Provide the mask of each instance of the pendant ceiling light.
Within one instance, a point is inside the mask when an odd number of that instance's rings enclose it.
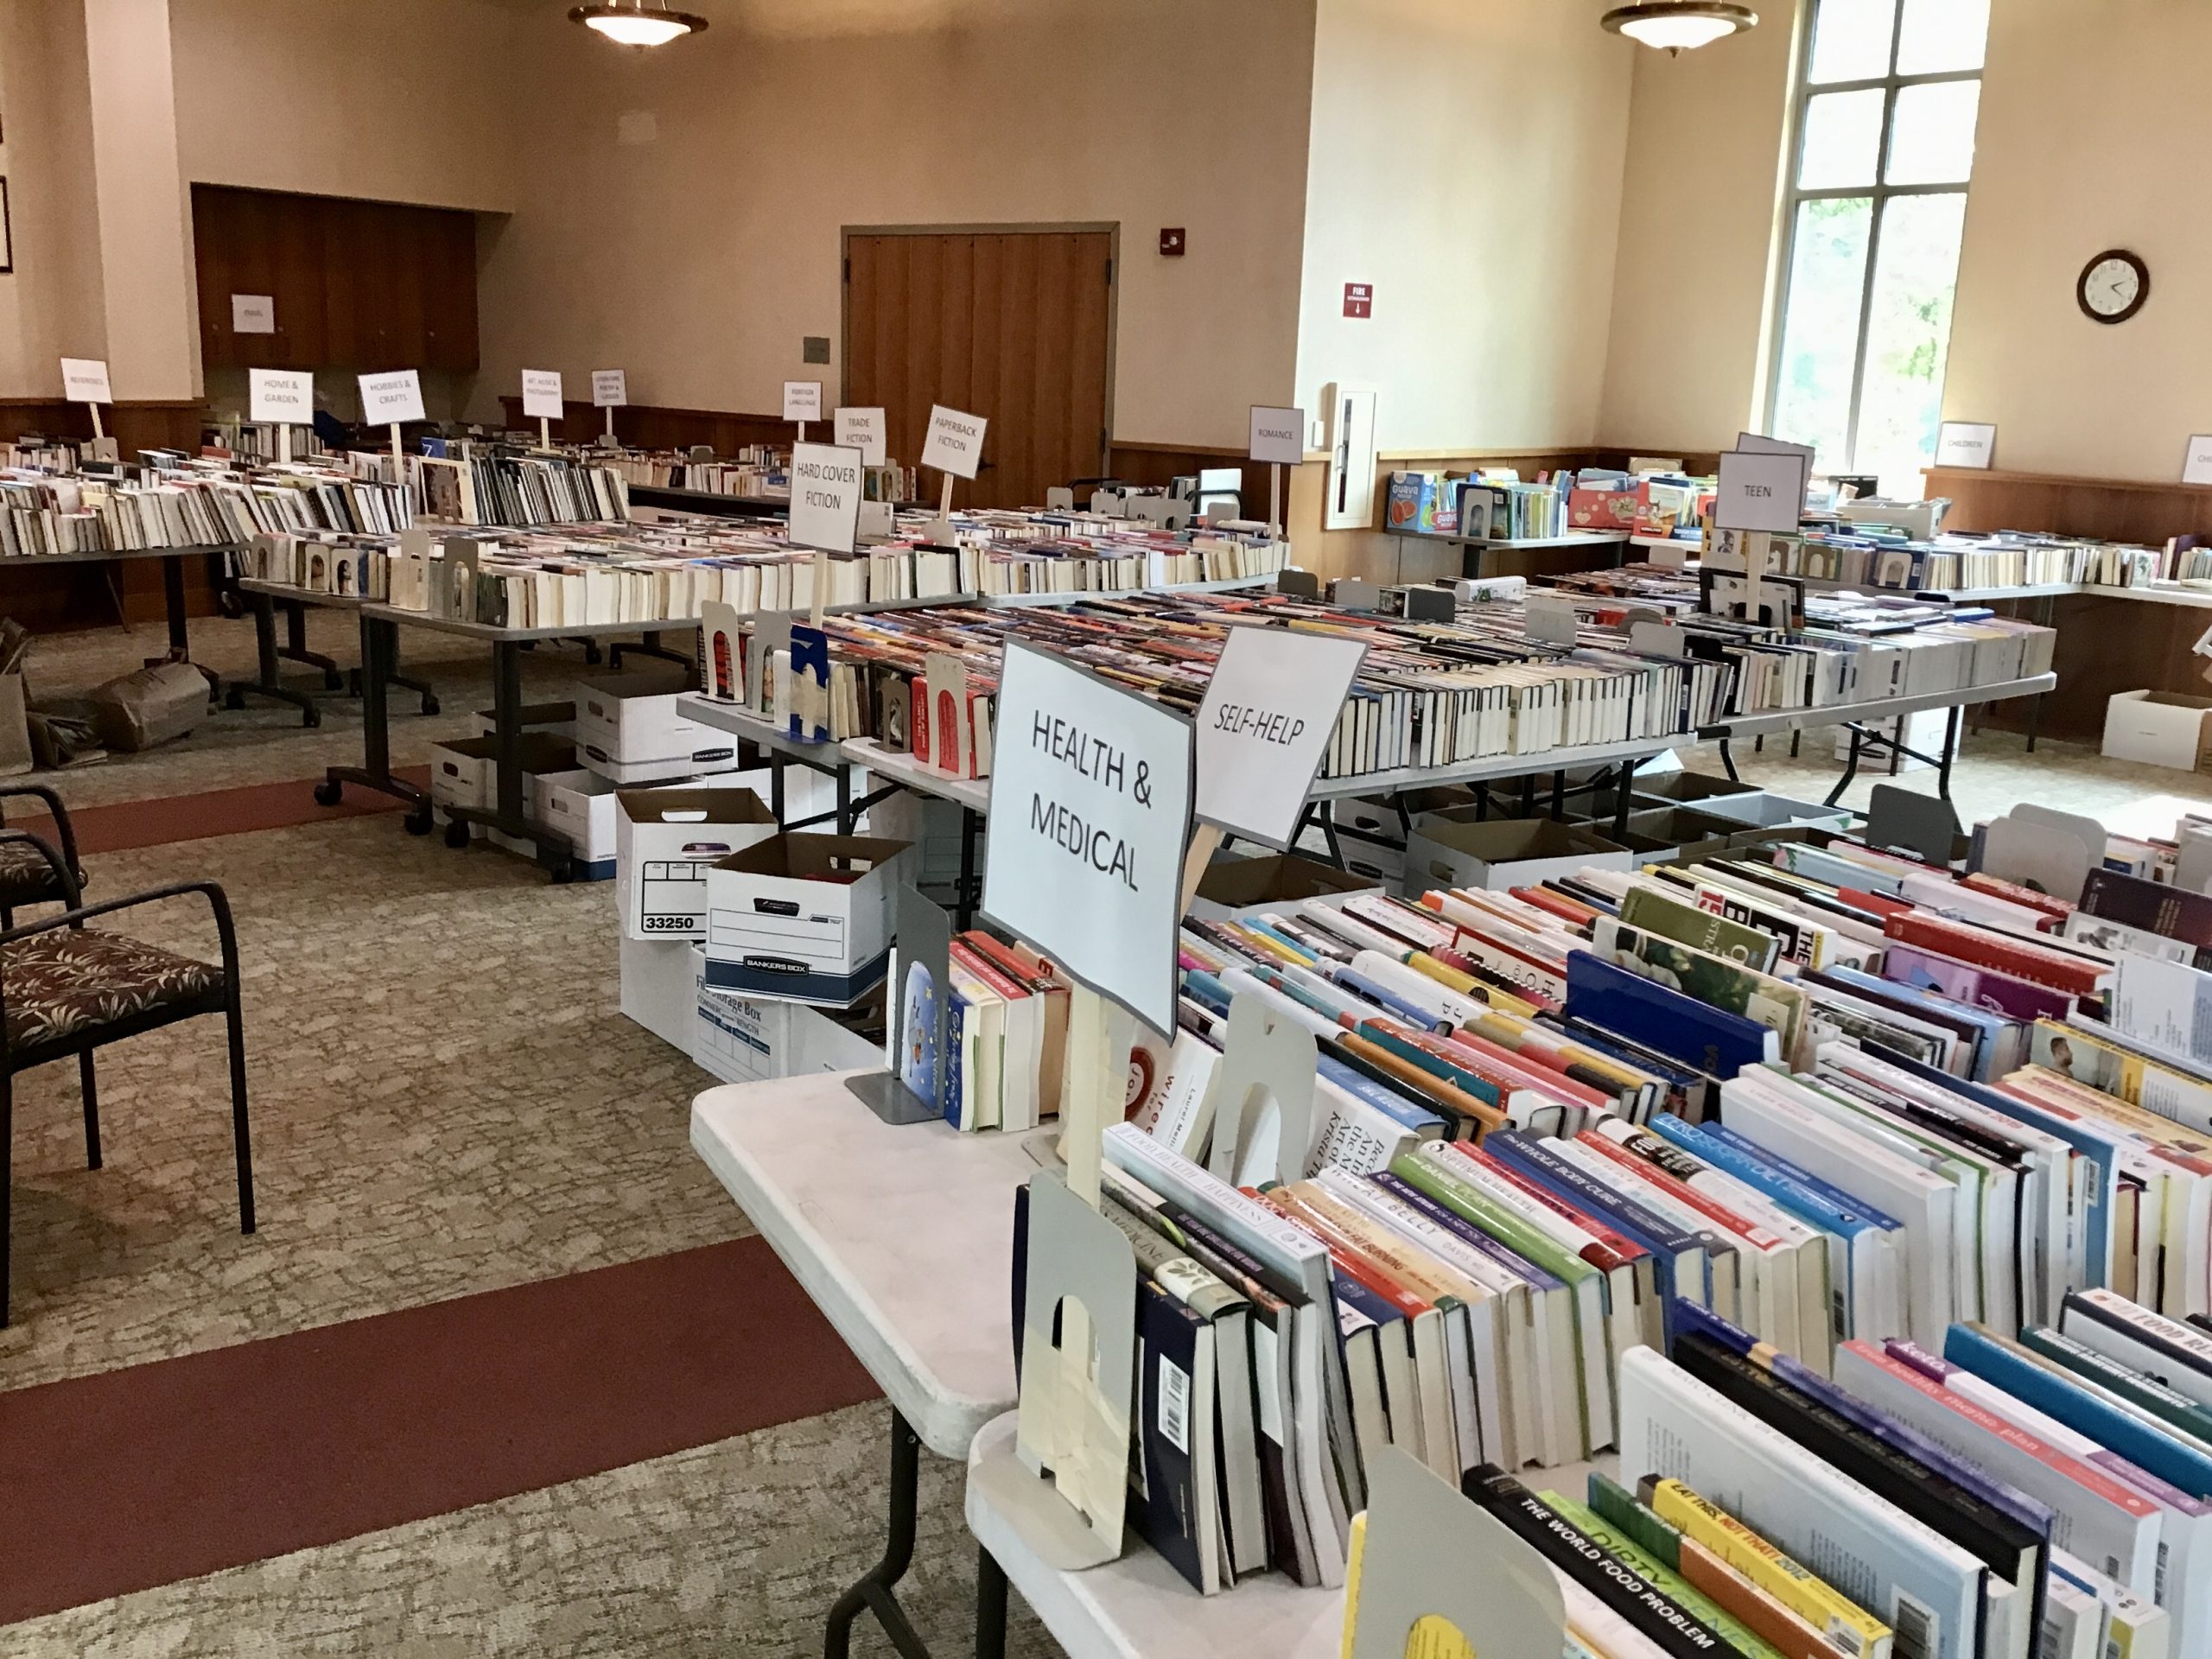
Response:
[[[1601,19],[1601,27],[1671,54],[1701,47],[1757,25],[1758,15],[1747,6],[1710,0],[1650,0],[1646,3],[1618,6],[1606,12]]]
[[[701,32],[709,26],[706,19],[695,14],[669,10],[664,0],[647,4],[645,0],[609,0],[609,3],[578,4],[568,13],[570,21],[585,25],[620,44],[643,48],[664,45],[683,35]]]

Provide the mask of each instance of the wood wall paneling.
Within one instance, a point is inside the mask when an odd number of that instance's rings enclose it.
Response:
[[[1111,309],[1109,274],[1113,238],[1106,232],[855,233],[847,237],[846,372],[843,402],[884,407],[892,454],[911,463],[918,456],[933,403],[983,416],[990,423],[978,478],[956,488],[956,500],[965,505],[1016,506],[1041,503],[1046,487],[1096,474],[1104,467]],[[933,500],[938,483],[925,480],[924,493]]]
[[[454,210],[194,184],[192,195],[203,366],[235,368],[257,366],[375,370],[409,367],[466,372],[478,367],[475,216]],[[275,301],[276,334],[236,335],[231,329],[230,296],[234,293],[269,294]]]

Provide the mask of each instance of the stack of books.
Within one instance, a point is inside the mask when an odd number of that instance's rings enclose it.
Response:
[[[632,486],[686,489],[767,501],[789,499],[790,450],[766,445],[744,446],[730,456],[702,461],[691,458],[688,453],[592,448],[573,452],[614,469]],[[917,499],[916,469],[891,462],[863,468],[864,499],[899,504]]]

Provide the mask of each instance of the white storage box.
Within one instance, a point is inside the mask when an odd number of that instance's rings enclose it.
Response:
[[[704,986],[705,958],[702,946],[690,947],[696,988],[691,1052],[695,1063],[725,1082],[751,1082],[813,1072],[876,1069],[885,1064],[881,1049],[834,1018],[808,1005],[747,997],[711,989]]]
[[[617,901],[626,938],[704,939],[707,931],[707,869],[715,861],[778,832],[772,812],[753,790],[735,787],[678,787],[648,791],[620,791],[613,797],[613,823],[617,863]]]
[[[2212,710],[2212,698],[2147,690],[2116,694],[2109,701],[2101,749],[2106,757],[2185,770],[2200,770],[2212,755],[2212,723],[2205,718]]]
[[[739,769],[738,740],[732,734],[697,724],[679,712],[679,699],[691,689],[690,679],[671,667],[671,671],[637,671],[582,680],[575,686],[575,739],[582,764],[622,785],[670,780]]]
[[[1634,854],[1589,829],[1543,818],[1475,821],[1473,808],[1429,815],[1420,821],[1408,843],[1403,892],[1412,895],[1439,887],[1504,888],[1533,884],[1586,867],[1628,871],[1635,866]]]
[[[1711,798],[1700,804],[1700,810],[1715,817],[1738,821],[1754,828],[1774,828],[1795,825],[1804,825],[1841,831],[1848,827],[1856,816],[1850,809],[1785,797],[1762,791],[1748,794]]]
[[[899,880],[912,881],[914,849],[907,842],[867,837],[779,833],[712,864],[707,873],[706,981],[710,988],[778,999],[848,1007],[881,981],[887,969],[893,893]]]
[[[535,774],[530,779],[533,817],[566,846],[574,858],[587,867],[588,880],[609,880],[617,874],[616,784],[582,767],[561,772]]]
[[[528,731],[573,740],[575,730],[575,704],[571,702],[550,702],[524,705],[519,711],[521,726]],[[475,711],[476,730],[479,735],[490,736],[496,733],[496,714],[494,709],[486,709]]]
[[[430,751],[430,797],[434,808],[480,810],[486,806],[494,784],[494,740],[486,735],[434,744]]]
[[[693,1052],[697,998],[698,964],[693,946],[687,940],[634,939],[623,938],[619,944],[620,1013],[688,1054]]]

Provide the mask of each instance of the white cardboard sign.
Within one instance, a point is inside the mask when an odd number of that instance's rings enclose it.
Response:
[[[1183,861],[1192,823],[1193,732],[1191,721],[1163,705],[1115,685],[1053,653],[1009,639],[1002,661],[992,760],[991,834],[987,842],[982,908],[990,918],[1162,1034],[1175,1030],[1177,935]]]
[[[1360,640],[1268,627],[1239,626],[1230,629],[1198,712],[1196,743],[1198,761],[1196,817],[1230,832],[1281,849],[1287,848],[1366,647]]]
[[[232,293],[231,297],[233,334],[273,334],[276,331],[273,296]]]
[[[859,533],[864,536],[886,538],[894,536],[897,531],[895,509],[889,502],[863,500],[860,508],[858,522]]]
[[[789,537],[796,544],[830,552],[851,553],[856,546],[858,518],[864,492],[861,455],[857,449],[835,445],[803,443],[793,446]]]
[[[563,415],[563,377],[558,371],[524,369],[521,371],[522,401],[524,416],[531,418],[560,419]]]
[[[1935,462],[1936,466],[1974,469],[1988,469],[1993,467],[1996,426],[1993,423],[1945,422],[1940,425]]]
[[[249,369],[249,416],[251,420],[307,425],[313,420],[313,376],[311,372]]]
[[[887,459],[886,417],[883,408],[840,407],[834,411],[834,435],[836,444],[860,449],[865,466],[883,466]]]
[[[783,419],[799,423],[817,421],[821,418],[822,399],[822,384],[818,381],[787,381],[783,384]]]
[[[2196,435],[2190,438],[2186,454],[2182,482],[2186,484],[2199,485],[2212,484],[2212,435]]]
[[[1250,405],[1249,455],[1253,461],[1296,466],[1304,457],[1305,416],[1301,409]]]
[[[1530,593],[1522,599],[1527,635],[1532,640],[1570,647],[1576,645],[1580,618],[1573,603],[1563,596]]]
[[[1803,455],[1810,464],[1815,454],[1813,447],[1781,440],[1764,435],[1745,431],[1739,433],[1736,448],[1739,451],[1750,453]]]
[[[594,370],[592,375],[592,394],[594,406],[602,408],[627,406],[626,372],[623,368]]]
[[[365,424],[385,425],[425,419],[418,373],[412,369],[380,374],[362,374],[359,378]]]
[[[64,357],[60,359],[67,400],[91,404],[111,404],[113,399],[110,385],[108,364],[103,359],[79,359]]]
[[[1737,450],[1720,454],[1714,521],[1718,527],[1795,535],[1799,527],[1809,467],[1808,456],[1803,453]]]
[[[978,473],[988,419],[934,404],[931,410],[929,430],[918,464],[963,479],[973,480]]]

